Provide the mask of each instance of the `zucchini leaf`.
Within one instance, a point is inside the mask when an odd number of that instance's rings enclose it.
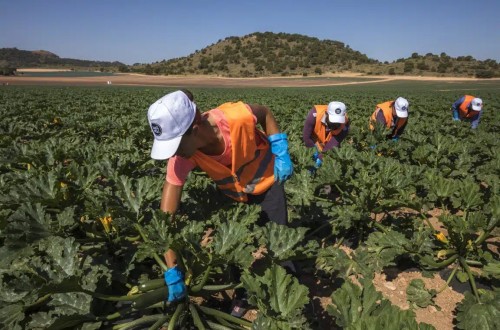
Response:
[[[305,324],[306,320],[302,312],[303,308],[309,301],[307,287],[300,284],[296,278],[286,273],[285,269],[277,265],[273,265],[266,270],[263,276],[248,273],[244,273],[241,278],[243,285],[248,290],[250,304],[256,305],[265,318],[269,318],[272,324],[282,324],[279,322],[284,322],[288,324],[293,328],[301,328]],[[282,330],[288,328],[278,328]]]
[[[498,290],[490,291],[480,289],[479,291],[481,303],[477,302],[475,296],[469,292],[465,292],[465,297],[457,307],[456,310],[457,329],[478,330],[491,330],[500,328],[500,294]]]
[[[430,290],[430,291],[425,288],[425,282],[421,279],[415,279],[411,281],[406,290],[407,298],[408,302],[414,306],[417,306],[421,308],[424,308],[430,305],[433,305],[439,309],[441,309],[433,302],[433,298],[437,292],[434,290]]]

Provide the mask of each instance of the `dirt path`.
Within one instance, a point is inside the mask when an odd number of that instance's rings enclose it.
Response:
[[[470,78],[395,76],[362,76],[355,74],[332,74],[315,77],[273,77],[251,78],[231,78],[212,76],[154,76],[134,74],[118,74],[110,76],[74,77],[50,77],[46,76],[34,77],[26,76],[4,77],[0,77],[0,85],[57,85],[94,86],[107,85],[130,86],[149,86],[202,87],[318,87],[348,85],[370,84],[400,80],[425,81],[478,81],[478,79]],[[491,80],[500,80],[499,78]]]

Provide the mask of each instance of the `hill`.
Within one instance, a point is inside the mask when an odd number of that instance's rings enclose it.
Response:
[[[0,67],[20,68],[33,67],[41,68],[46,67],[58,67],[78,69],[112,70],[116,70],[121,67],[125,67],[125,64],[117,61],[113,62],[101,61],[94,61],[66,58],[62,58],[51,52],[43,50],[32,51],[24,50],[20,50],[16,48],[0,48]]]
[[[438,55],[430,53],[423,55],[416,53],[407,58],[402,58],[392,62],[381,62],[357,51],[340,41],[324,40],[298,34],[258,32],[241,37],[232,36],[226,38],[184,57],[169,59],[153,63],[136,64],[129,66],[119,62],[92,61],[64,58],[47,51],[28,51],[15,48],[0,48],[0,74],[14,74],[15,68],[38,67],[65,68],[144,73],[151,75],[183,75],[198,74],[231,77],[297,76],[317,76],[332,73],[352,72],[367,75],[393,75],[490,78],[500,76],[500,64],[490,59],[483,61],[477,60],[470,56],[451,57],[444,53]]]
[[[449,76],[470,77],[475,76],[487,78],[500,76],[500,66],[495,60],[480,61],[468,56],[454,58],[442,53],[438,55],[430,53],[423,55],[415,53],[409,57],[400,59],[391,63],[387,62],[382,63],[376,59],[372,59],[339,41],[324,40],[297,34],[275,33],[268,32],[262,33],[258,32],[241,37],[230,37],[197,51],[189,56],[171,59],[149,64],[141,64],[132,66],[130,71],[149,74],[171,75],[186,74],[210,74],[231,77],[258,77],[263,76],[316,75],[349,71],[372,75],[400,75]]]

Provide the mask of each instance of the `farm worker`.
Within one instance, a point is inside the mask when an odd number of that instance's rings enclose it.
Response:
[[[483,103],[482,99],[469,95],[464,95],[453,104],[451,109],[452,111],[453,121],[464,121],[471,122],[471,128],[476,129],[480,121],[481,116],[482,112]]]
[[[313,173],[323,164],[323,153],[334,148],[338,148],[347,135],[349,128],[349,120],[346,111],[346,107],[344,103],[336,101],[332,101],[327,105],[314,105],[306,117],[303,129],[303,140],[306,147],[309,148],[315,147],[316,151],[313,155],[314,164],[310,171]]]
[[[287,225],[287,206],[283,183],[292,175],[293,169],[288,150],[287,134],[280,131],[274,116],[266,106],[250,104],[240,102],[223,104],[202,114],[193,101],[192,94],[188,91],[175,91],[164,96],[150,106],[147,115],[149,124],[154,136],[151,157],[158,160],[168,159],[166,179],[163,188],[160,209],[171,214],[173,222],[179,206],[183,188],[189,172],[197,166],[206,172],[224,194],[236,201],[261,205],[261,217],[263,221],[273,221],[282,225]],[[169,301],[179,300],[186,295],[182,271],[177,267],[176,256],[174,250],[169,250],[164,254],[168,269],[165,273],[165,279],[169,289]],[[258,123],[263,130],[257,128]]]
[[[386,136],[388,139],[392,139],[392,141],[397,142],[400,136],[402,135],[407,124],[409,104],[405,98],[399,97],[395,100],[387,101],[376,105],[376,107],[370,119],[370,130],[374,131],[376,123],[384,126],[392,132]]]

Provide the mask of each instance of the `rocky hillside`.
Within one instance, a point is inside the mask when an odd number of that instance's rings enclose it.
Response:
[[[170,75],[187,74],[213,74],[231,77],[283,76],[296,75],[310,76],[349,71],[362,73],[370,75],[383,75],[390,74],[445,76],[476,76],[486,78],[496,77],[500,76],[500,65],[494,60],[479,61],[469,56],[464,56],[453,58],[444,53],[437,55],[430,53],[423,55],[415,53],[409,57],[400,59],[391,63],[368,58],[366,55],[352,49],[340,41],[324,40],[297,34],[276,33],[267,32],[263,33],[255,33],[241,37],[230,37],[197,51],[189,56],[171,59],[149,64],[135,65],[129,68],[135,72],[150,74]]]

